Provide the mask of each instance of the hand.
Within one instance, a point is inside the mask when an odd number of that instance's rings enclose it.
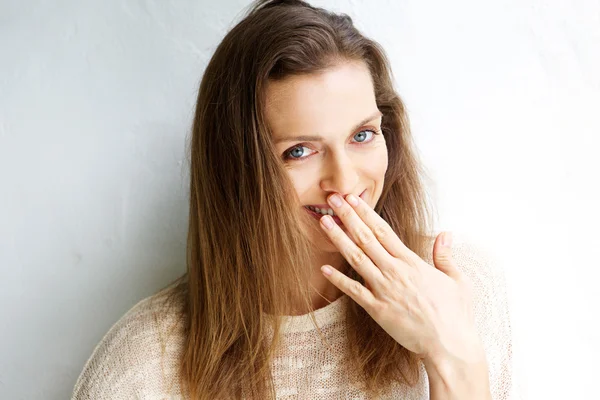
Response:
[[[388,224],[361,198],[349,195],[346,200],[357,199],[357,204],[352,206],[339,195],[335,194],[328,198],[329,203],[348,230],[348,236],[328,215],[321,218],[321,226],[349,263],[364,279],[366,287],[331,267],[323,266],[322,271],[332,283],[363,307],[380,326],[401,345],[418,355],[420,359],[436,360],[449,359],[476,360],[482,355],[482,346],[475,328],[471,282],[458,268],[452,258],[451,246],[442,246],[440,234],[436,239],[433,252],[434,268],[405,246]],[[334,195],[342,202],[337,207],[331,200]],[[328,219],[333,225],[328,229],[324,223]],[[331,275],[327,275],[327,269],[331,270]]]

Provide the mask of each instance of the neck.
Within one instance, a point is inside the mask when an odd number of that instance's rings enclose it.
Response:
[[[344,293],[327,279],[320,270],[321,266],[326,264],[331,266],[341,272],[346,273],[349,266],[344,257],[339,253],[323,253],[323,255],[318,257],[311,267],[312,272],[310,281],[314,291],[311,297],[313,310],[319,309],[334,301],[344,294]],[[306,314],[310,311],[306,310]]]

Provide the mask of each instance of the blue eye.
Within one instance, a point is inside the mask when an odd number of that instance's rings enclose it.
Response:
[[[299,150],[305,149],[308,147],[302,146],[297,146],[291,149],[288,154],[290,155],[288,158],[296,159],[301,158],[304,152]]]
[[[353,137],[357,137],[359,135],[363,134],[363,132],[372,132],[374,136],[376,134],[372,131],[366,130],[364,130],[359,132]],[[367,139],[363,139],[358,142],[363,142]],[[362,135],[363,137],[366,135]]]
[[[304,151],[301,149],[309,149],[303,144],[299,144],[287,150],[283,153],[282,157],[284,161],[301,161],[309,157],[308,156],[302,157],[304,155]],[[354,138],[359,137],[362,139],[356,141],[361,144],[365,144],[369,143],[374,140],[374,136],[382,133],[379,131],[369,129],[365,129],[358,132],[354,135]],[[367,135],[366,132],[370,132],[372,137],[370,140],[366,140]]]

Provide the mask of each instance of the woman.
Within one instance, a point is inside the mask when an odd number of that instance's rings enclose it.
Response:
[[[266,398],[336,399],[340,398],[467,399],[507,399],[511,383],[510,327],[501,276],[473,246],[457,241],[452,249],[449,235],[432,236],[420,165],[414,153],[405,109],[393,86],[389,64],[381,47],[358,32],[348,16],[333,14],[300,1],[257,1],[242,21],[228,33],[209,62],[200,86],[191,142],[191,194],[186,275],[157,294],[141,301],[114,325],[94,351],[77,382],[72,398],[191,398],[195,399]]]

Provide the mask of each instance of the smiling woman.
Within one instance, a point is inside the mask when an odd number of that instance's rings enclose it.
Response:
[[[326,69],[310,74],[292,75],[284,79],[268,81],[265,91],[265,116],[275,142],[277,153],[281,154],[288,174],[301,203],[317,220],[311,220],[307,230],[313,244],[314,264],[310,269],[315,273],[313,279],[325,297],[313,296],[312,305],[318,308],[342,294],[336,287],[325,281],[319,272],[319,266],[329,263],[339,267],[344,266],[344,257],[315,222],[324,214],[335,214],[326,201],[327,194],[335,193],[360,195],[374,209],[383,190],[388,163],[387,147],[385,137],[381,132],[383,114],[378,108],[370,70],[365,61],[350,59],[334,63]],[[339,217],[335,216],[333,221],[344,227]]]
[[[423,183],[423,170],[416,155],[404,106],[393,85],[389,63],[381,46],[360,33],[347,15],[332,13],[299,0],[255,1],[246,16],[224,38],[208,64],[198,94],[191,145],[190,206],[186,274],[156,294],[139,302],[111,328],[90,357],[74,388],[73,399],[180,398],[207,399],[251,398],[255,399],[296,398],[509,399],[511,394],[511,354],[510,325],[502,275],[482,252],[458,239],[432,233],[431,213]]]

